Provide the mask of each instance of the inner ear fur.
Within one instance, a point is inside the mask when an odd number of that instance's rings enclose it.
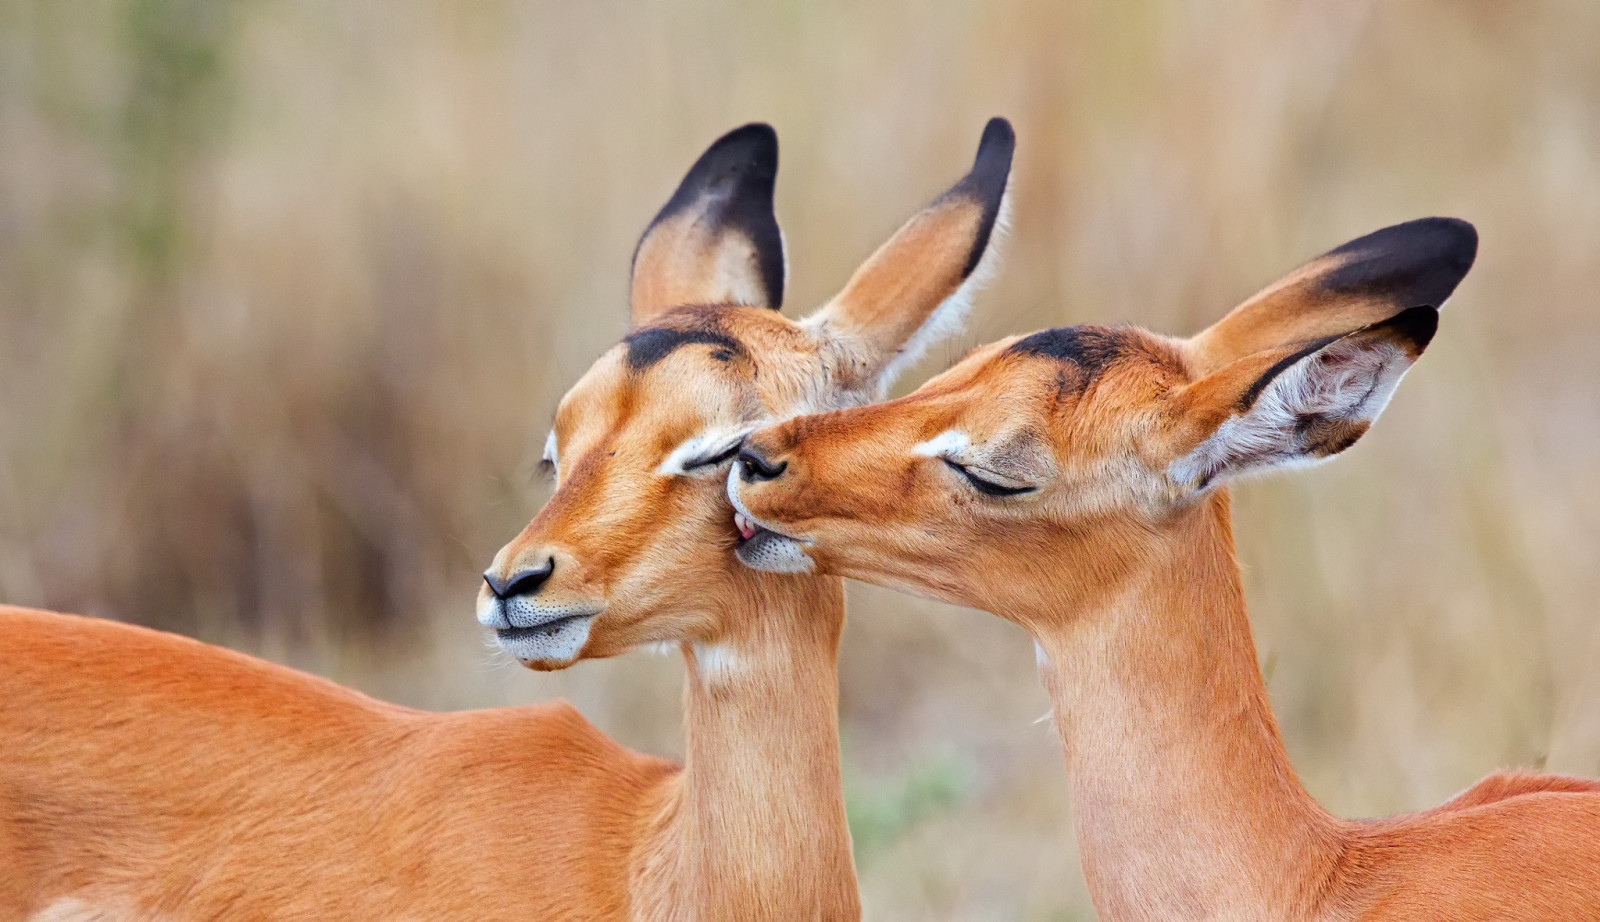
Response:
[[[768,125],[757,123],[740,127],[718,139],[694,163],[672,196],[643,233],[633,257],[629,317],[635,328],[673,308],[689,305],[737,304],[777,309],[781,306],[785,280],[784,244],[773,206],[778,157],[777,133]]]
[[[1255,295],[1187,343],[1186,353],[1195,376],[1208,375],[1241,358],[1326,337],[1337,336],[1387,319],[1415,305],[1441,306],[1474,264],[1478,237],[1473,225],[1455,218],[1429,217],[1387,227],[1351,241],[1311,261]]]
[[[1421,305],[1340,336],[1327,336],[1242,357],[1181,390],[1173,401],[1176,419],[1169,472],[1174,482],[1201,490],[1235,476],[1270,468],[1315,463],[1344,451],[1364,435],[1384,408],[1403,375],[1428,346],[1437,328],[1438,310]]]
[[[844,350],[857,387],[873,383],[885,388],[897,373],[914,362],[932,342],[958,331],[965,317],[968,294],[982,276],[998,228],[1002,228],[1016,137],[1008,121],[998,117],[987,122],[971,171],[912,218],[856,270],[841,292],[806,322]]]

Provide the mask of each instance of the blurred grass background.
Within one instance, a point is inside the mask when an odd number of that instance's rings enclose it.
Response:
[[[1600,774],[1600,302],[1600,6],[1588,0],[1172,3],[768,3],[318,3],[289,0],[0,1],[0,599],[153,624],[262,654],[408,704],[446,709],[564,697],[631,746],[677,754],[679,662],[637,655],[543,676],[495,665],[471,617],[478,572],[544,499],[532,467],[556,398],[624,330],[627,264],[637,234],[708,141],[744,120],[771,120],[783,140],[778,209],[792,250],[791,313],[822,302],[901,220],[965,169],[986,116],[1007,114],[1019,130],[1014,225],[1001,278],[979,302],[969,334],[910,378],[918,380],[969,345],[1047,325],[1118,320],[1189,333],[1307,257],[1384,224],[1428,214],[1461,215],[1481,229],[1481,260],[1447,310],[1440,336],[1371,437],[1334,466],[1239,488],[1237,525],[1261,654],[1292,756],[1314,794],[1345,816],[1430,806],[1501,764]],[[1059,758],[1025,636],[995,619],[854,585],[842,671],[847,783],[868,915],[877,919],[1089,919]]]

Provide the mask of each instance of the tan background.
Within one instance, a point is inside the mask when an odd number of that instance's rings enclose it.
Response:
[[[783,140],[778,205],[792,251],[791,313],[821,302],[901,219],[965,170],[985,117],[1005,113],[1019,131],[1013,231],[1000,280],[979,300],[970,334],[911,376],[917,380],[965,347],[1011,332],[1093,319],[1187,333],[1302,259],[1379,226],[1428,213],[1464,216],[1481,228],[1481,260],[1445,313],[1441,334],[1372,435],[1335,465],[1238,489],[1238,526],[1262,660],[1293,758],[1315,795],[1347,816],[1428,806],[1506,763],[1600,775],[1600,153],[1600,3],[1562,2],[914,3],[616,4],[606,3],[6,2],[0,22],[0,598],[157,624],[267,655],[411,705],[458,708],[565,696],[629,745],[677,753],[679,662],[640,654],[544,677],[507,667],[487,651],[470,615],[478,571],[544,499],[533,465],[556,397],[623,330],[626,270],[635,236],[709,140],[747,119],[771,120]],[[869,916],[880,919],[1089,919],[1059,761],[1025,636],[997,620],[854,585],[842,676],[848,789]]]

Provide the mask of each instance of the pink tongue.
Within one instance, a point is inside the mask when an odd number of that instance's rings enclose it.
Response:
[[[748,539],[756,533],[757,530],[741,521],[736,525],[743,539]]]

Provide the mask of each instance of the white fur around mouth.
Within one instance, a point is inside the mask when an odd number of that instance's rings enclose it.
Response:
[[[555,618],[532,627],[513,627],[495,630],[496,642],[503,651],[524,663],[564,664],[575,659],[587,641],[590,628],[597,615],[579,613]]]
[[[744,512],[736,510],[733,517],[733,523],[739,533],[741,542],[747,542],[762,534],[768,534],[802,544],[810,544],[806,540],[793,537],[770,527]]]
[[[767,532],[788,540],[801,544],[811,544],[809,540],[787,534],[753,515],[743,504],[738,495],[741,483],[740,476],[742,462],[736,461],[729,472],[727,495],[735,509],[733,521],[741,536],[741,540],[748,541],[761,532]]]
[[[744,513],[736,511],[734,514],[734,523],[742,539],[747,540],[754,536],[759,531],[763,528],[751,521]]]
[[[740,541],[735,550],[736,555],[742,563],[754,569],[770,572],[791,573],[805,573],[815,570],[815,564],[804,548],[812,542],[782,533],[751,514],[738,497],[740,464],[736,462],[731,469],[728,484],[728,496],[735,509],[733,522],[740,535]]]
[[[592,623],[603,613],[605,605],[588,600],[548,601],[519,595],[504,600],[485,593],[478,606],[478,622],[493,631],[495,642],[500,649],[525,664],[538,664],[552,668],[570,663],[579,655],[587,641]]]

